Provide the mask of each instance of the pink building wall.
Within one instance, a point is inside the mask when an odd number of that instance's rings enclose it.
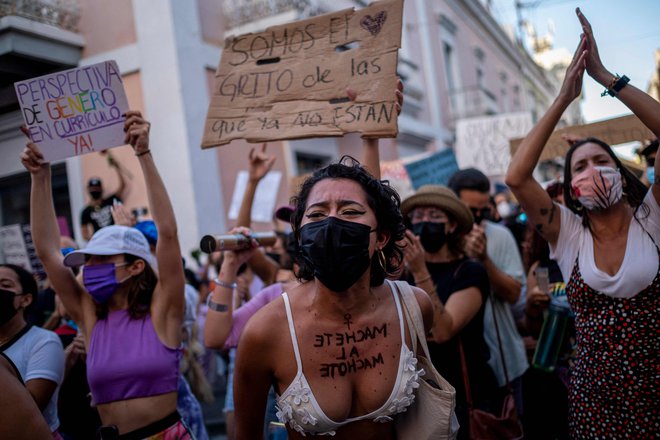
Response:
[[[135,24],[133,15],[132,0],[115,0],[109,1],[87,0],[78,0],[80,7],[81,18],[79,24],[79,31],[84,37],[86,43],[83,52],[83,58],[131,44],[136,42]]]
[[[197,0],[200,24],[202,35],[202,40],[210,44],[216,45],[220,47],[224,46],[224,17],[222,11],[221,2],[216,0]]]

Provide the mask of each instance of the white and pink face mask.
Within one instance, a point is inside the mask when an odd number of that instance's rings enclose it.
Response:
[[[578,201],[588,210],[601,210],[606,209],[615,204],[622,198],[622,176],[618,170],[610,167],[596,166],[589,168],[574,176],[571,182],[571,187]]]

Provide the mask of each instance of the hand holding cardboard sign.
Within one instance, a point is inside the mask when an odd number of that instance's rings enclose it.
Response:
[[[361,161],[362,165],[377,179],[381,179],[380,166],[379,143],[377,135],[376,136],[363,137],[363,155]],[[398,115],[400,114],[403,101],[403,84],[401,80],[397,78],[397,87],[395,91],[395,99],[396,97],[395,107]],[[350,87],[346,89],[347,97],[352,101],[355,102],[359,93]]]
[[[137,156],[140,156],[149,152],[149,139],[150,123],[143,119],[140,111],[129,110],[126,114],[126,119],[124,125],[124,130],[126,134],[124,141],[132,146]]]
[[[34,176],[42,174],[49,170],[49,163],[47,163],[37,145],[30,141],[27,144],[21,155],[21,162],[30,174]],[[21,130],[29,139],[29,133],[26,128],[22,125]]]
[[[403,96],[404,87],[403,83],[399,77],[397,80],[397,89],[395,90],[395,94],[396,102],[395,107],[397,111],[397,115],[400,115],[403,103],[404,95]],[[349,87],[345,90],[350,101],[356,101],[358,95],[357,91]]]

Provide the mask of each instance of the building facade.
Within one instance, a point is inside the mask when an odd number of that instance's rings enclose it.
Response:
[[[142,110],[152,124],[151,139],[154,157],[168,189],[178,221],[183,254],[197,247],[202,234],[223,232],[233,225],[228,213],[238,173],[246,169],[251,145],[240,141],[216,149],[200,150],[203,125],[224,39],[231,34],[260,31],[266,27],[348,7],[365,7],[367,2],[359,0],[151,0],[18,0],[0,8],[0,74],[0,149],[3,159],[0,168],[0,225],[29,222],[29,177],[20,164],[19,155],[25,141],[17,128],[23,123],[13,91],[13,82],[76,66],[116,59],[121,71],[131,108]],[[399,137],[381,141],[381,159],[386,161],[454,147],[456,123],[461,119],[526,111],[536,120],[549,105],[557,92],[557,82],[517,44],[513,42],[478,0],[406,0],[404,4],[404,26],[398,69],[405,86],[405,102],[399,120]],[[346,154],[361,158],[360,135],[347,135],[342,138],[325,138],[270,143],[267,151],[277,157],[274,169],[282,174],[275,205],[288,203],[299,177]],[[87,202],[86,181],[93,176],[101,177],[108,192],[117,186],[117,177],[102,154],[92,153],[53,164],[58,215],[64,216],[74,237],[80,241],[79,214]],[[139,166],[129,147],[120,147],[111,151],[133,177],[128,183],[130,191],[124,202],[128,208],[142,208],[148,204]],[[255,222],[255,229],[271,228],[269,222]]]
[[[647,92],[657,100],[660,101],[660,49],[655,50],[655,65],[656,63],[655,69],[650,79],[648,87]]]

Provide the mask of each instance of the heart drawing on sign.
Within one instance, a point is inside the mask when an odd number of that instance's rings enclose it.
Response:
[[[387,11],[381,11],[373,16],[369,15],[364,16],[360,22],[361,27],[370,32],[374,37],[381,31],[382,27],[386,20],[387,16]]]

